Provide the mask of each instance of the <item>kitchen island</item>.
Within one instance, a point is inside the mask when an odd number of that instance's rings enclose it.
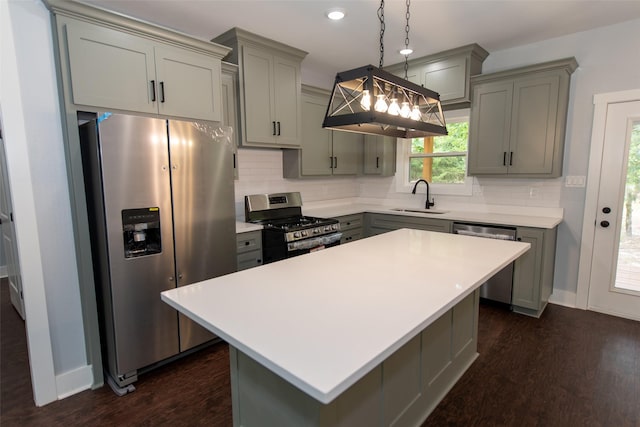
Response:
[[[253,426],[419,425],[477,357],[478,287],[488,278],[528,250],[530,244],[404,229],[362,240],[163,292],[161,296],[164,301],[228,342],[230,347],[234,425]]]

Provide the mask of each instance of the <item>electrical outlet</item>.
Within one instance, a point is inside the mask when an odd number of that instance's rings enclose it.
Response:
[[[530,198],[537,198],[538,196],[538,189],[534,187],[530,187],[530,189],[529,194]]]
[[[586,184],[586,177],[584,176],[567,176],[565,179],[565,186],[568,187],[579,187],[584,188]]]

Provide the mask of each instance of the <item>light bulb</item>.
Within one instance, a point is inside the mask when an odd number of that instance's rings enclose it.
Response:
[[[375,104],[374,109],[379,112],[386,112],[388,108],[388,106],[384,99],[384,94],[380,94],[378,95],[377,96],[377,100]]]
[[[360,104],[363,110],[368,111],[370,110],[371,106],[371,97],[369,93],[369,90],[363,90],[362,96],[361,99]]]
[[[414,105],[410,115],[410,118],[413,120],[419,121],[421,118],[421,113],[419,108],[418,105]]]
[[[396,98],[392,98],[391,104],[389,105],[388,110],[388,114],[395,116],[399,115],[400,111],[400,107],[398,103]]]
[[[405,101],[405,102],[402,103],[402,106],[400,110],[400,116],[402,116],[404,118],[409,118],[411,114],[411,110],[409,106],[409,103]]]

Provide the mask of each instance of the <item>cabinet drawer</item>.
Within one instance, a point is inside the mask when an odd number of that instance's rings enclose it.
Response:
[[[262,246],[262,240],[261,231],[256,231],[241,233],[237,235],[237,253],[240,254],[256,250],[261,250]]]
[[[262,250],[254,250],[256,251],[251,251],[238,254],[237,259],[237,265],[238,271],[244,270],[250,268],[256,267],[262,265],[263,262],[262,257]]]
[[[344,233],[344,231],[362,227],[363,223],[363,214],[355,214],[353,215],[342,216],[337,218],[340,222],[340,227],[342,232]]]

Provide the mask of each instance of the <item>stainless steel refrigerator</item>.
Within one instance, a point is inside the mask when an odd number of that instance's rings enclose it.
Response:
[[[139,372],[214,338],[214,336],[161,301],[160,292],[236,271],[233,153],[230,139],[215,137],[215,127],[205,124],[117,114],[101,113],[80,126],[81,143],[96,285],[100,308],[101,338],[107,379],[117,392],[124,393],[132,388]]]

